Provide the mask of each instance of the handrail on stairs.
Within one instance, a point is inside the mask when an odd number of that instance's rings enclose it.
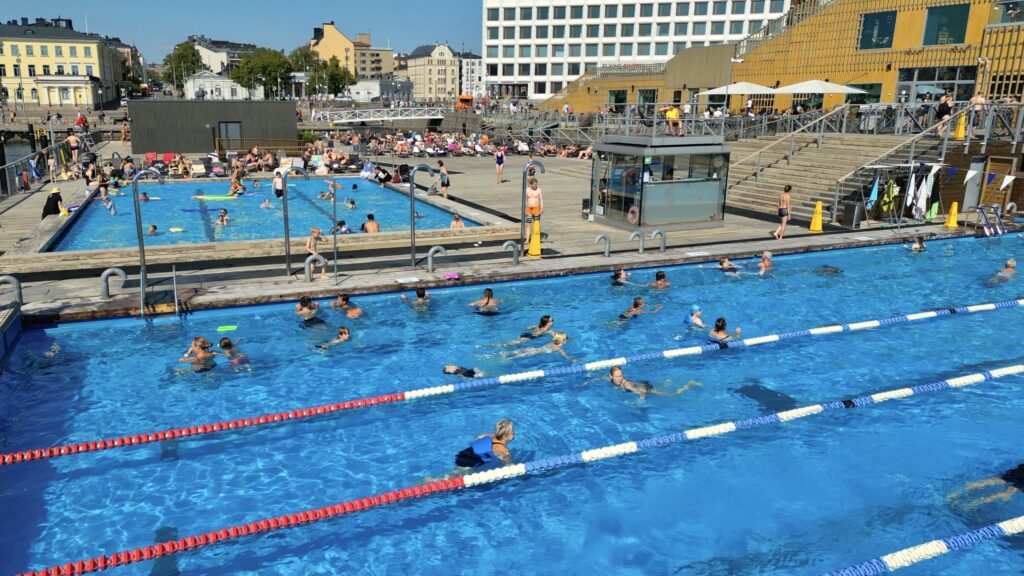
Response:
[[[738,165],[743,164],[779,144],[793,138],[797,134],[804,132],[809,128],[819,125],[827,119],[831,118],[837,115],[841,112],[848,113],[849,108],[849,104],[842,104],[828,113],[821,116],[798,129],[780,137],[771,143],[755,151],[735,162],[730,162],[730,169]]]

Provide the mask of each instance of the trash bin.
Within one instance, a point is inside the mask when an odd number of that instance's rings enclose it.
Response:
[[[858,202],[843,202],[843,210],[840,225],[845,228],[856,229],[860,229],[861,220],[862,216],[861,212],[862,208],[862,204]]]

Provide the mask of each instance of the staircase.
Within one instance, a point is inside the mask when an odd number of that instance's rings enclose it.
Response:
[[[726,200],[727,207],[776,216],[778,196],[784,185],[791,185],[792,216],[795,220],[810,221],[817,201],[821,201],[826,207],[826,218],[830,206],[835,203],[836,181],[863,166],[871,164],[894,148],[908,141],[912,136],[830,134],[824,138],[821,147],[817,148],[817,136],[808,134],[797,134],[795,138],[792,163],[785,162],[790,149],[787,144],[778,144],[762,153],[762,172],[755,180],[754,173],[758,167],[756,157],[730,167],[729,184]],[[730,144],[732,162],[737,163],[771,144],[776,138],[743,139]],[[934,161],[937,157],[938,140],[920,141],[914,158],[920,161]]]
[[[573,165],[561,167],[549,170],[548,173],[561,175],[587,181],[588,183],[591,179],[592,161],[584,160],[580,160],[578,165]]]

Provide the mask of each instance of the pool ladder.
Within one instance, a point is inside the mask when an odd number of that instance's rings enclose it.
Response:
[[[1005,234],[1006,231],[998,205],[987,206],[985,205],[979,205],[975,208],[979,215],[978,219],[975,225],[975,230],[981,226],[986,237]]]

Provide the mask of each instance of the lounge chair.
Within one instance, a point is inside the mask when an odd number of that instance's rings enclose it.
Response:
[[[155,164],[158,156],[156,152],[147,152],[145,155],[145,162],[146,166],[151,166]]]
[[[162,164],[169,165],[172,160],[174,159],[175,155],[174,153],[163,153],[161,157]]]
[[[195,178],[199,178],[207,176],[207,171],[204,163],[197,162],[192,165],[190,177]]]

